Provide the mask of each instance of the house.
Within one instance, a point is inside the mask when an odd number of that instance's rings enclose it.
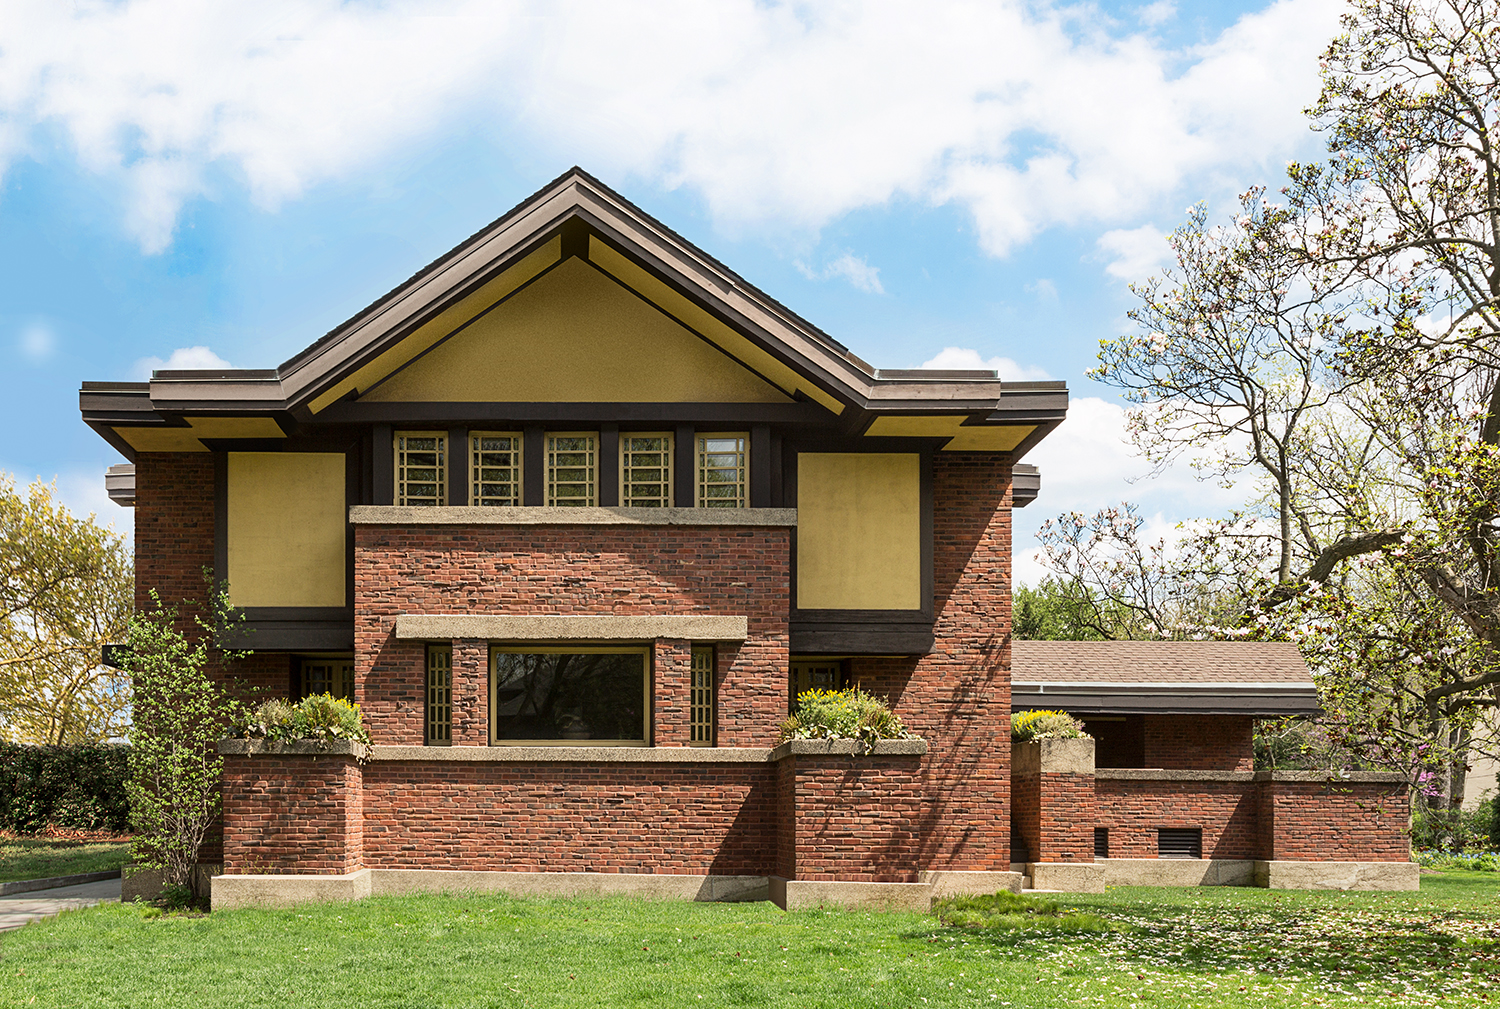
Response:
[[[1003,383],[994,372],[878,370],[582,171],[573,169],[274,370],[159,371],[146,383],[84,383],[82,417],[132,462],[107,478],[111,496],[135,507],[138,601],[202,598],[204,568],[226,583],[254,655],[232,670],[239,681],[280,696],[327,691],[359,701],[373,738],[370,748],[226,741],[222,851],[208,852],[216,907],[461,887],[523,893],[596,893],[924,907],[934,894],[1018,886],[1011,857],[1010,511],[1037,496],[1039,474],[1019,460],[1066,416],[1063,382]],[[852,744],[778,740],[778,728],[798,690],[849,683],[887,696],[914,736],[858,754]]]

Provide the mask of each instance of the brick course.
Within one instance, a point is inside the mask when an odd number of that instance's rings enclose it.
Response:
[[[1410,861],[1410,838],[1407,830],[1410,819],[1409,795],[1405,783],[1271,781],[1262,783],[1259,803],[1262,822],[1262,858],[1274,860],[1384,861],[1403,862]]]

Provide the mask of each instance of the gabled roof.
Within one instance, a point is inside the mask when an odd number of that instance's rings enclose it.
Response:
[[[487,297],[506,276],[521,284],[538,271],[573,256],[586,257],[650,297],[689,307],[702,321],[697,332],[733,356],[750,361],[796,399],[823,408],[845,433],[946,438],[953,449],[1026,451],[1066,415],[1067,392],[1062,382],[1008,383],[989,371],[879,370],[585,172],[575,167],[273,370],[157,371],[149,383],[84,383],[80,398],[85,420],[133,458],[117,427],[183,427],[181,438],[272,437],[339,415],[329,407],[365,393],[382,360],[407,342],[436,341],[443,315],[473,296]],[[206,419],[258,417],[275,425],[257,430],[215,427]],[[1000,441],[985,432],[998,427],[1015,433]]]
[[[1214,641],[1016,641],[1012,642],[1012,677],[1013,707],[1020,709],[1054,708],[1080,713],[1210,713],[1272,715],[1316,713],[1319,709],[1316,685],[1296,645],[1290,643]]]

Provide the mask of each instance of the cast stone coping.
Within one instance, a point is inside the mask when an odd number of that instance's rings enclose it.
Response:
[[[523,506],[517,507],[354,505],[349,507],[349,522],[356,525],[595,525],[791,527],[797,526],[797,510],[781,508],[693,508],[561,507]]]
[[[217,752],[222,755],[257,756],[292,755],[318,757],[337,756],[351,756],[358,760],[367,758],[372,748],[365,744],[351,740],[292,740],[280,741],[261,739],[223,739],[217,743]]]
[[[744,616],[702,615],[619,616],[607,615],[572,616],[554,615],[443,614],[402,614],[397,616],[395,634],[398,640],[444,641],[462,639],[481,639],[511,641],[616,640],[639,641],[661,639],[708,641],[744,641],[748,636],[748,618]]]
[[[372,747],[371,761],[476,762],[577,762],[600,763],[766,763],[771,750],[763,748],[664,747],[628,746],[447,746],[381,745]]]
[[[790,756],[852,756],[863,755],[886,756],[921,756],[927,753],[927,743],[923,738],[877,740],[867,752],[859,741],[846,739],[796,739],[786,741],[769,751],[769,761],[778,761]]]
[[[1230,771],[1160,769],[1148,768],[1096,768],[1095,778],[1101,780],[1180,781],[1231,782],[1303,782],[1336,785],[1342,783],[1372,783],[1395,784],[1407,782],[1405,775],[1394,772],[1354,772],[1334,773],[1313,771]]]

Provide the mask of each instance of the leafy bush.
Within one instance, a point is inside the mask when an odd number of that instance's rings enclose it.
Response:
[[[125,832],[129,824],[129,805],[125,784],[128,774],[128,748],[120,745],[91,743],[60,746],[37,746],[0,741],[0,828],[30,834],[49,826]]]
[[[268,700],[249,710],[237,728],[236,734],[243,738],[258,738],[276,741],[313,740],[323,741],[350,740],[368,744],[371,738],[363,723],[361,709],[357,704],[325,693],[309,696],[296,703],[278,699]]]
[[[1491,872],[1500,872],[1500,854],[1493,852],[1459,852],[1417,849],[1413,851],[1413,859],[1424,868],[1463,870]]]
[[[1412,846],[1418,849],[1471,852],[1500,849],[1496,842],[1496,803],[1494,799],[1486,799],[1473,810],[1454,810],[1439,808],[1429,808],[1421,801],[1414,803],[1411,828]]]
[[[1083,932],[1094,933],[1113,931],[1119,927],[1092,913],[1064,909],[1055,901],[1018,895],[1006,890],[992,895],[950,897],[935,901],[932,912],[942,924],[953,927],[1013,931]]]
[[[798,694],[798,710],[781,724],[781,739],[852,739],[862,742],[867,752],[877,740],[902,738],[908,735],[901,722],[883,699],[863,692],[857,687],[838,691],[815,689]]]
[[[1049,739],[1092,738],[1084,730],[1082,723],[1066,712],[1049,710],[1013,712],[1011,723],[1011,737],[1013,742],[1022,742]]]

